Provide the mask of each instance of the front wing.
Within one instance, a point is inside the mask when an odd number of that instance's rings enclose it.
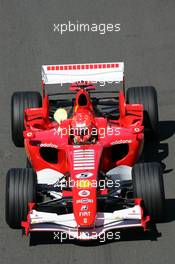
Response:
[[[82,240],[90,240],[99,238],[103,234],[110,230],[113,230],[127,228],[141,227],[146,231],[147,224],[150,220],[149,216],[144,217],[143,213],[143,209],[141,206],[141,199],[135,199],[135,206],[125,209],[114,211],[113,213],[101,212],[97,212],[96,218],[95,225],[91,227],[83,228],[79,227],[76,222],[73,213],[69,214],[58,215],[55,213],[51,213],[41,212],[33,209],[34,204],[29,204],[30,210],[26,221],[22,223],[22,227],[25,228],[26,234],[27,236],[31,232],[45,232],[43,231],[52,232],[60,232],[67,233],[68,237],[77,239]]]

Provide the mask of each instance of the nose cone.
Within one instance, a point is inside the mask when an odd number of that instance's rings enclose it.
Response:
[[[78,225],[82,227],[88,227],[93,225],[96,217],[96,188],[88,187],[90,188],[79,187],[81,188],[76,187],[73,191],[73,208],[75,219]],[[88,181],[86,180],[87,183],[91,185],[91,181]],[[77,186],[79,183],[78,182],[77,180]]]
[[[78,226],[83,227],[88,227],[93,226],[96,218],[97,208],[97,178],[99,167],[99,163],[102,151],[103,146],[100,144],[89,145],[69,146],[68,153],[70,167],[71,173],[71,179],[73,183],[72,189],[73,201],[73,212]]]

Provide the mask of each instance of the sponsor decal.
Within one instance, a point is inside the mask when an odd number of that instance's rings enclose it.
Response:
[[[29,137],[29,138],[33,136],[33,133],[31,132],[27,132],[27,137]]]
[[[95,201],[93,199],[89,199],[86,198],[82,199],[76,200],[76,203],[80,203],[84,204],[88,203],[92,203]]]
[[[91,214],[91,212],[79,212],[79,216],[86,217],[90,216]]]
[[[81,211],[84,211],[88,209],[88,206],[86,205],[82,205],[81,207]]]
[[[85,223],[87,223],[87,218],[84,218],[83,221]]]
[[[93,149],[84,149],[86,150],[78,149],[73,151],[73,169],[76,170],[88,170],[93,169],[95,168],[95,164],[94,151]]]
[[[40,147],[49,147],[58,149],[58,146],[54,144],[50,143],[42,143],[41,142]]]
[[[127,139],[125,140],[117,140],[111,143],[111,145],[122,144],[128,144],[132,143],[132,140],[131,139]]]
[[[79,196],[84,197],[86,197],[90,195],[90,191],[86,190],[82,190],[78,192]]]
[[[128,213],[128,215],[141,215],[137,212],[135,212],[137,211],[133,209],[132,212]]]
[[[93,176],[93,173],[89,172],[82,172],[84,173],[79,173],[74,176],[78,179],[82,179],[89,178]]]

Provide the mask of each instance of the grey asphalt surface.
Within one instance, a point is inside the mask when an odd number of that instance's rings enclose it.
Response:
[[[174,17],[175,11],[175,0],[154,0],[150,1],[138,0],[109,0],[87,1],[79,0],[73,1],[47,0],[12,0],[0,0],[0,116],[1,120],[0,137],[0,207],[0,260],[1,264],[16,263],[59,263],[66,264],[71,263],[75,264],[98,263],[106,264],[117,263],[139,263],[174,263],[175,253],[175,180],[174,176],[175,162],[175,139],[174,135],[175,127],[175,91],[174,87],[175,79],[175,49],[175,21]],[[142,237],[137,239],[134,235],[124,241],[120,241],[97,246],[85,246],[72,243],[61,244],[39,243],[35,246],[29,246],[28,238],[22,237],[20,232],[9,228],[4,222],[4,194],[5,176],[8,169],[12,167],[24,167],[25,161],[24,149],[17,149],[12,143],[10,133],[10,97],[13,92],[19,90],[40,90],[41,76],[40,72],[42,64],[80,63],[87,62],[104,62],[125,61],[126,86],[154,85],[157,89],[159,98],[160,126],[161,141],[156,159],[162,161],[166,166],[164,175],[165,189],[167,201],[167,215],[165,223],[156,225],[161,235],[154,241]],[[65,23],[69,20],[75,23],[78,19],[79,23],[121,23],[121,32],[109,32],[103,35],[96,32],[67,32],[61,36],[59,32],[53,32],[53,24]]]

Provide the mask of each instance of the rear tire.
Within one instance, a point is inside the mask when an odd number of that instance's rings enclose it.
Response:
[[[32,169],[27,169],[13,168],[8,171],[6,181],[6,207],[5,205],[6,213],[6,221],[8,225],[12,228],[21,228],[21,221],[27,220],[26,219],[28,211],[28,203],[31,202],[35,202],[36,200],[36,175],[33,171]]]
[[[154,162],[152,163],[142,163],[136,164],[133,168],[132,172],[133,188],[133,193],[135,198],[142,198],[144,203],[145,209],[147,214],[151,216],[151,220],[155,222],[159,222],[163,221],[164,217],[165,205],[165,199],[164,188],[162,171],[161,166],[159,163]]]
[[[34,108],[41,107],[42,105],[42,100],[41,96],[39,92],[16,92],[12,95],[11,104],[11,121],[12,135],[12,139],[16,147],[23,147],[24,145],[23,130],[24,132],[24,110],[27,108]]]
[[[157,93],[155,88],[151,86],[147,86],[143,87],[132,87],[127,90],[127,102],[131,104],[143,104],[144,110],[144,122],[143,120],[144,126],[146,131],[151,132],[150,135],[157,138],[158,136],[158,126],[159,122],[158,117],[158,110]]]

